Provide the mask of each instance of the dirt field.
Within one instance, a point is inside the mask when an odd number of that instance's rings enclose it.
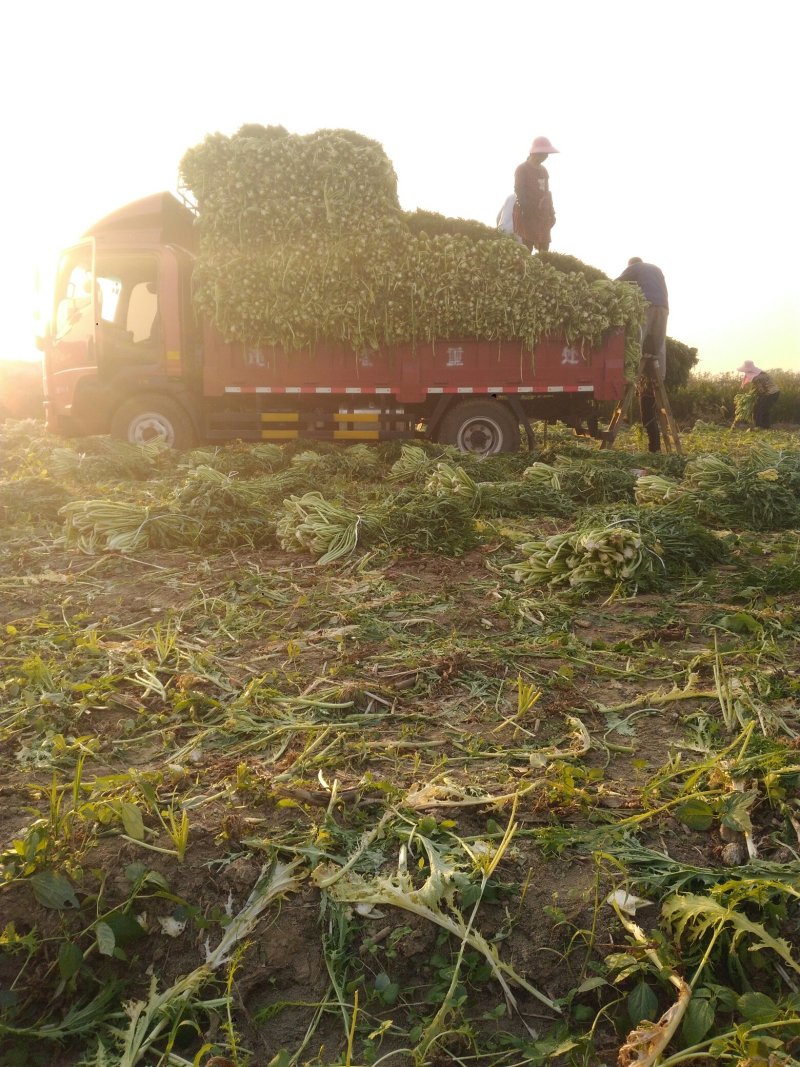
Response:
[[[531,543],[571,529],[582,505],[632,506],[632,486],[608,478],[609,500],[590,499],[602,480],[580,483],[567,514],[475,512],[460,552],[455,517],[429,552],[369,532],[369,514],[395,515],[394,446],[361,458],[312,445],[268,459],[240,446],[184,456],[47,440],[36,423],[8,423],[0,431],[2,738],[0,931],[0,1062],[10,1065],[117,1065],[464,1064],[795,1063],[800,1046],[798,660],[800,561],[791,510],[800,458],[777,432],[758,439],[784,456],[775,472],[791,489],[747,525],[715,527],[719,559],[659,574],[642,589],[610,581],[582,589],[515,581],[514,569]],[[366,517],[355,548],[329,564],[281,546],[282,499],[318,489]],[[99,533],[81,542],[58,509],[91,499],[148,509],[132,551],[109,550]],[[608,471],[591,450],[557,434],[546,454],[487,462],[488,482],[519,484],[526,464],[558,456]],[[208,465],[262,493],[246,525],[192,473]],[[686,438],[688,452],[753,457],[752,439],[723,431]],[[633,436],[619,448],[618,469],[643,469]],[[180,507],[190,516],[168,544],[160,524]],[[665,457],[658,469],[680,480],[681,457]]]

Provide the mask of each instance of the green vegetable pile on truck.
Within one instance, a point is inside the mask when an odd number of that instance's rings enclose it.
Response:
[[[599,437],[598,405],[620,400],[636,360],[643,300],[634,286],[557,271],[510,238],[473,222],[400,209],[393,167],[379,144],[351,131],[327,130],[296,137],[281,127],[246,126],[230,138],[216,133],[185,154],[180,177],[191,199],[162,192],[127,205],[98,222],[60,259],[51,326],[44,340],[47,427],[66,436],[109,433],[136,444],[160,437],[177,448],[231,439],[281,441],[294,438],[354,441],[425,437],[481,454],[518,449],[521,425],[531,441],[530,419],[562,420],[576,429]]]

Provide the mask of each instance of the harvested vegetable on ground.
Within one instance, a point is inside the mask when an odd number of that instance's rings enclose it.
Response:
[[[638,506],[655,506],[681,512],[685,514],[697,516],[700,509],[697,496],[689,487],[660,475],[643,475],[637,480],[635,490],[635,501]]]
[[[561,483],[558,470],[554,467],[538,461],[523,469],[522,476],[529,485],[545,490],[561,491]]]
[[[387,501],[380,513],[380,542],[395,551],[432,552],[447,556],[459,556],[479,543],[472,503],[460,493],[438,497],[421,488],[409,487],[402,490]]]
[[[710,514],[717,517],[717,521],[725,525],[740,525],[753,529],[782,529],[800,524],[800,470],[795,456],[759,447],[738,460],[728,459],[718,455],[702,455],[690,461],[685,470],[684,484],[697,492]]]
[[[54,449],[49,464],[50,473],[56,477],[83,483],[148,479],[162,466],[170,469],[175,455],[159,439],[140,445],[135,445],[104,436],[95,436],[81,439],[79,452],[75,447],[58,447]]]
[[[196,529],[196,523],[188,517],[165,507],[141,505],[120,501],[97,499],[73,501],[64,506],[60,513],[64,518],[64,536],[66,544],[89,554],[101,551],[133,552],[143,548],[168,547],[189,543]]]
[[[39,518],[50,520],[56,519],[60,509],[72,499],[70,491],[59,482],[46,475],[28,477],[0,482],[0,521],[10,524],[23,519]]]
[[[227,474],[234,474],[241,478],[254,477],[274,472],[286,465],[286,458],[282,449],[277,445],[265,442],[251,445],[234,445],[200,448],[183,454],[178,461],[179,469],[189,469],[200,466],[209,467]]]
[[[532,542],[521,546],[521,551],[527,555],[526,561],[506,567],[513,575],[515,580],[527,584],[568,585],[572,587],[620,583],[648,586],[654,584],[653,575],[663,564],[655,539],[644,537],[639,529],[616,525],[584,531],[554,535],[541,542]]]
[[[550,487],[544,488],[526,479],[521,482],[478,482],[480,498],[478,515],[488,517],[541,516],[558,517],[571,515],[574,511],[574,503],[564,494]]]
[[[263,544],[273,540],[277,502],[281,494],[270,475],[252,479],[240,479],[234,473],[228,474],[214,468],[201,465],[190,470],[184,484],[174,495],[174,509],[196,522],[196,540],[198,544],[213,545],[219,548],[247,544]]]
[[[522,482],[478,482],[462,467],[455,467],[440,461],[426,483],[426,489],[439,497],[456,495],[467,501],[474,514],[492,517],[548,514],[555,516],[570,514],[571,506],[569,499],[553,487],[553,479],[551,475],[527,478]],[[476,467],[473,473],[479,473],[480,468]]]
[[[388,479],[395,481],[407,481],[412,482],[427,477],[436,465],[436,459],[418,445],[412,445],[403,443],[401,454],[389,470]]]
[[[456,468],[444,462],[439,462],[426,483],[426,490],[434,495],[439,497],[451,495],[461,496],[467,501],[476,513],[480,510],[481,502],[481,488],[467,472],[464,468]]]
[[[632,501],[636,479],[631,470],[597,461],[592,457],[582,460],[561,457],[557,457],[555,463],[563,493],[577,502],[592,504]]]
[[[277,523],[277,534],[282,547],[290,551],[305,550],[319,556],[318,565],[324,565],[353,554],[365,529],[369,529],[374,520],[349,509],[329,502],[319,492],[311,491],[300,497],[292,496],[283,502],[283,513]]]
[[[581,515],[575,530],[521,545],[520,550],[527,559],[504,567],[518,582],[533,585],[584,587],[588,590],[597,587],[617,586],[626,591],[643,591],[660,586],[667,577],[702,570],[710,563],[724,557],[726,550],[722,542],[693,522],[673,515],[661,515],[644,509],[587,508]]]

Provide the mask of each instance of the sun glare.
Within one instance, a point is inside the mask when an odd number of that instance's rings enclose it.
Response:
[[[720,371],[753,354],[753,335],[770,348],[759,356],[772,366],[800,369],[800,333],[794,249],[800,236],[794,181],[799,150],[786,132],[786,102],[794,97],[792,35],[771,28],[766,61],[757,69],[759,27],[730,19],[722,25],[707,10],[681,7],[657,26],[658,78],[641,40],[640,9],[621,4],[617,16],[592,4],[565,3],[563,10],[513,11],[514,36],[522,39],[528,19],[541,39],[570,42],[567,68],[563,46],[536,50],[536,85],[547,88],[531,97],[530,66],[492,45],[498,25],[494,11],[453,22],[447,4],[425,8],[425,36],[448,46],[424,78],[408,78],[408,58],[419,46],[417,20],[393,21],[389,38],[386,18],[376,9],[361,9],[344,33],[341,13],[321,8],[315,31],[304,42],[304,62],[316,79],[298,84],[296,52],[290,48],[273,55],[267,71],[255,58],[262,33],[201,21],[196,31],[216,56],[220,77],[198,82],[194,60],[177,58],[172,43],[185,31],[176,9],[164,7],[159,39],[153,42],[146,17],[133,23],[120,49],[95,55],[94,80],[121,88],[93,99],[93,135],[76,142],[73,129],[50,120],[63,69],[63,43],[76,29],[52,7],[59,28],[38,44],[37,69],[43,72],[13,123],[28,147],[18,175],[10,175],[10,242],[0,284],[13,321],[6,326],[0,359],[35,359],[34,339],[51,313],[52,273],[60,249],[74,243],[92,222],[130,201],[175,186],[182,153],[217,130],[230,135],[245,122],[282,124],[295,133],[339,126],[356,130],[383,142],[397,172],[402,205],[493,224],[533,135],[546,134],[561,150],[549,163],[557,219],[552,247],[616,276],[633,254],[662,266],[671,292],[670,335],[700,349],[700,368]],[[190,77],[195,88],[173,108],[163,85],[136,77],[128,93],[124,71],[137,70],[144,46],[153,59],[176,63],[175,85]],[[745,195],[731,162],[746,124],[758,125],[758,143],[768,149]],[[296,16],[266,5],[255,23],[277,39],[293,39]],[[763,307],[771,300],[788,308],[779,330]],[[48,128],[48,137],[29,142],[31,128]],[[703,69],[703,83],[679,72]],[[745,58],[752,76],[742,80],[739,63]],[[236,56],[225,76],[225,55]]]

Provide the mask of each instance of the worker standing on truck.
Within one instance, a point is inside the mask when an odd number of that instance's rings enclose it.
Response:
[[[627,266],[617,280],[633,282],[640,288],[647,302],[646,315],[640,337],[643,359],[652,359],[663,383],[666,375],[666,333],[668,314],[668,291],[663,273],[655,264],[646,263],[639,257],[631,257]],[[641,419],[648,435],[648,447],[650,452],[660,452],[660,432],[652,386],[644,376],[640,380],[639,391]]]
[[[545,251],[549,250],[551,229],[556,220],[552,199],[549,189],[549,173],[542,164],[549,155],[559,152],[546,137],[538,136],[533,141],[528,158],[515,171],[515,191],[517,202],[514,211],[514,231],[529,250]]]

